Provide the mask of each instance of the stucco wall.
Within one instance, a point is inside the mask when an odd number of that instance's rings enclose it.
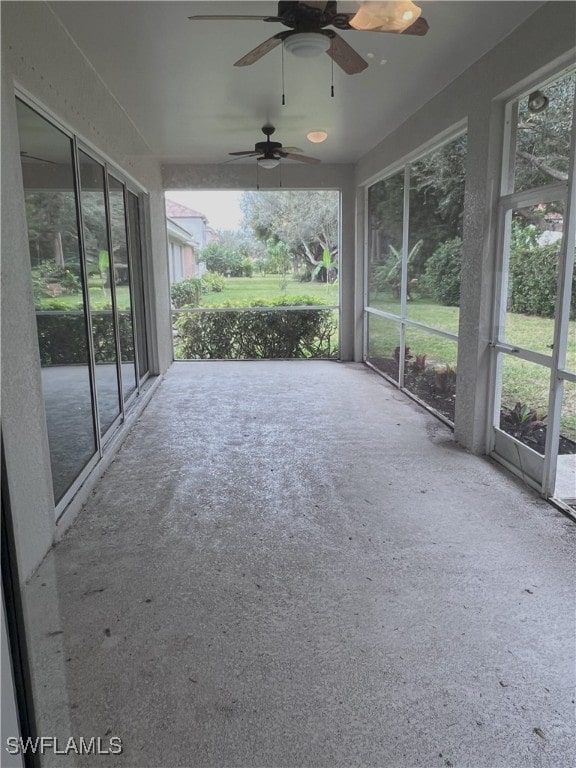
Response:
[[[36,3],[2,2],[2,299],[2,427],[6,451],[8,482],[15,522],[20,574],[24,580],[29,577],[48,549],[55,534],[54,509],[36,333],[14,94],[17,87],[122,170],[150,194],[150,229],[151,273],[157,322],[154,364],[155,372],[162,372],[170,362],[171,355],[164,206],[159,166],[150,156],[149,149],[118,103],[113,99],[46,4]]]

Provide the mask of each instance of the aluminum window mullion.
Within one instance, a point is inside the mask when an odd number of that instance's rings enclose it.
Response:
[[[564,381],[568,381],[572,383],[576,383],[576,373],[574,372],[563,369],[558,369],[558,377]]]
[[[363,190],[363,198],[364,202],[363,211],[363,262],[364,266],[363,293],[363,306],[362,329],[363,336],[362,343],[362,357],[365,362],[368,358],[369,332],[369,325],[367,309],[370,300],[369,291],[369,279],[370,275],[369,266],[369,260],[370,256],[369,249],[369,225],[370,221],[369,200],[369,187],[365,186]]]
[[[552,368],[552,355],[548,356],[542,353],[536,351],[502,342],[496,342],[489,345],[499,352],[530,362],[535,363],[548,368]]]
[[[108,171],[107,167],[103,167],[104,189],[104,195],[106,222],[106,226],[109,249],[109,261],[112,309],[112,316],[116,349],[116,357],[117,379],[120,408],[123,420],[125,417],[125,411],[124,396],[122,376],[122,350],[120,341],[119,320],[117,307],[114,250],[114,242],[112,236],[111,215],[109,194]]]
[[[137,324],[134,308],[134,302],[135,292],[134,287],[133,264],[132,243],[130,221],[128,205],[128,191],[126,185],[123,183],[124,218],[126,234],[128,277],[130,301],[130,312],[132,324],[132,340],[134,352],[134,360],[136,387],[137,392],[140,393],[139,359],[138,348],[136,341]]]
[[[548,203],[558,201],[565,202],[568,190],[568,184],[565,182],[559,182],[554,184],[534,188],[529,190],[516,192],[502,196],[499,201],[499,205],[505,210],[509,210],[537,205],[541,203]]]
[[[406,164],[404,170],[403,211],[402,244],[401,254],[402,262],[401,267],[400,308],[401,317],[400,336],[399,373],[399,386],[404,388],[405,358],[406,332],[405,322],[407,311],[407,289],[409,230],[410,175],[411,164]]]
[[[101,458],[103,452],[100,424],[100,419],[97,388],[96,383],[96,365],[94,349],[94,340],[87,268],[84,232],[84,224],[82,210],[81,194],[82,190],[81,185],[78,141],[74,135],[72,139],[73,159],[73,173],[74,179],[80,253],[80,262],[82,274],[84,305],[84,311],[86,322],[89,364],[89,375],[93,401],[92,415],[96,440],[96,451]]]
[[[502,173],[500,189],[500,198],[509,195],[514,190],[515,167],[516,135],[518,119],[518,102],[514,102],[506,106],[505,121],[504,150],[502,164]]]

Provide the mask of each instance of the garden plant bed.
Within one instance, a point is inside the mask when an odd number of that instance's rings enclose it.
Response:
[[[545,455],[545,449],[547,430],[547,426],[544,422],[544,417],[538,418],[535,412],[522,404],[517,403],[513,408],[502,407],[500,418],[500,429],[534,450],[541,455]],[[559,455],[576,454],[576,442],[560,434],[558,451]]]
[[[412,361],[407,361],[404,382],[407,390],[453,423],[455,411],[456,374],[454,369],[449,366],[436,367],[431,365],[415,373]],[[534,411],[517,403],[513,408],[501,407],[500,429],[536,451],[544,456],[547,428],[543,418],[538,418]],[[378,370],[384,373],[398,383],[399,369],[397,360],[392,357],[369,357],[369,362]],[[576,454],[576,442],[561,434],[559,441],[559,455]]]

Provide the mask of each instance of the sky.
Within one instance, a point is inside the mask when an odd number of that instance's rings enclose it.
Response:
[[[214,230],[239,230],[242,217],[239,204],[242,193],[237,191],[212,191],[166,191],[166,198],[191,208],[202,213],[208,218],[209,224]]]

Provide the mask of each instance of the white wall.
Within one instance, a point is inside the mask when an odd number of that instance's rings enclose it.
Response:
[[[413,115],[396,131],[387,137],[359,161],[356,168],[356,183],[362,186],[404,158],[409,159],[434,143],[454,126],[468,122],[467,166],[458,363],[458,386],[455,421],[455,437],[466,447],[476,452],[484,452],[486,447],[488,382],[488,346],[495,279],[494,269],[495,243],[494,203],[498,194],[505,100],[566,66],[574,64],[576,57],[576,4],[569,2],[546,3],[521,26]]]
[[[64,126],[76,133],[150,193],[150,249],[153,255],[151,268],[155,305],[153,310],[158,322],[153,346],[158,350],[154,362],[155,372],[162,372],[171,362],[171,345],[164,208],[164,201],[158,164],[150,158],[149,149],[118,103],[113,99],[46,3],[2,3],[2,251],[1,311],[2,315],[2,427],[5,444],[8,480],[14,517],[20,575],[26,581],[44,556],[56,535],[49,457],[38,353],[14,95],[15,86],[59,119]]]

